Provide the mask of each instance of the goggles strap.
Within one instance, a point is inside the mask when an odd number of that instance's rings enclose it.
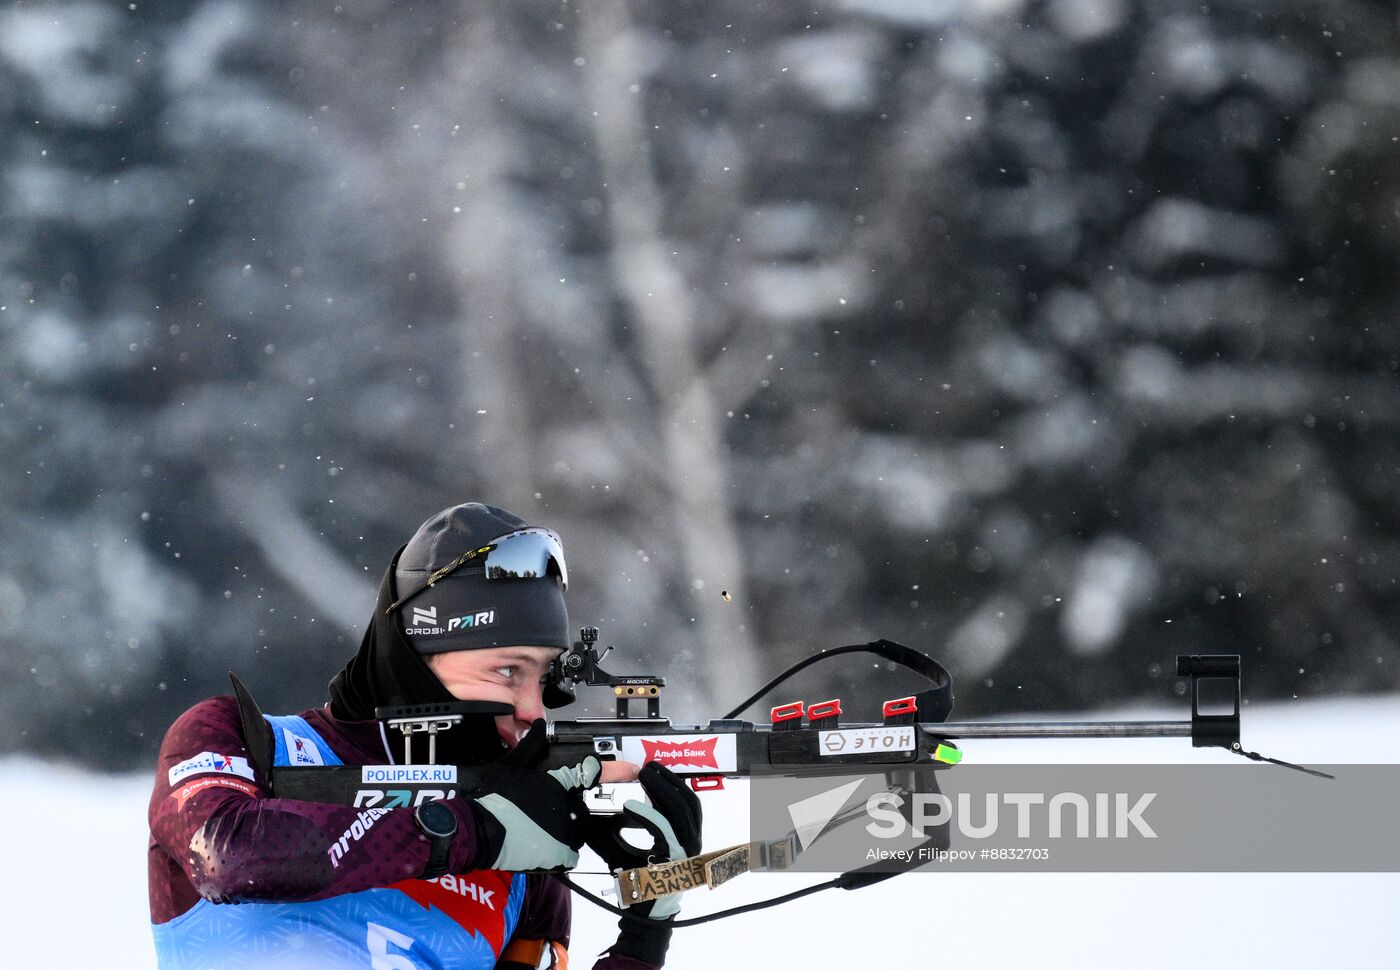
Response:
[[[496,538],[486,545],[470,550],[433,572],[424,582],[411,592],[402,596],[386,609],[386,615],[391,615],[408,601],[470,562],[484,555],[488,579],[493,577],[492,553],[500,550],[503,558],[513,541],[523,537],[544,536],[552,543],[552,548],[545,552],[549,560],[540,564],[538,578],[544,578],[550,561],[554,563],[559,572],[560,583],[567,589],[567,575],[562,556],[562,550],[558,537],[552,531],[535,527],[529,527]],[[514,570],[503,564],[502,575],[524,578],[519,570]]]
[[[477,549],[470,550],[431,574],[426,581],[411,592],[402,596],[385,610],[386,615],[391,615],[405,603],[450,574],[460,568],[468,562],[495,548],[492,543]]]

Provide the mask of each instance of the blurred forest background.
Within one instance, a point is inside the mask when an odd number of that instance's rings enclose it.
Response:
[[[1400,688],[1400,48],[1396,5],[1365,0],[939,0],[450,2],[84,1],[0,6],[0,750],[31,750],[117,768],[145,763],[174,715],[240,673],[272,712],[312,706],[359,641],[378,579],[396,547],[441,506],[486,500],[561,531],[571,563],[571,621],[601,624],[615,672],[657,671],[677,688],[671,716],[702,721],[811,649],[885,636],[932,652],[956,673],[961,716],[1179,698],[1171,658],[1188,650],[1244,653],[1249,697],[1303,697]],[[809,700],[840,693],[859,717],[902,683],[859,664],[810,680]]]

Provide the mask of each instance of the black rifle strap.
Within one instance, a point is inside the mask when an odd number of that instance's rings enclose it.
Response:
[[[243,735],[249,751],[250,761],[256,775],[265,781],[271,795],[275,743],[271,728],[251,694],[235,674],[229,672],[236,700],[238,704]]]
[[[1256,752],[1248,751],[1236,744],[1228,750],[1254,761],[1271,763],[1292,769],[1315,776],[1335,781],[1335,776],[1318,770],[1309,768],[1290,762],[1261,755]]]
[[[791,666],[771,680],[725,715],[725,719],[736,718],[767,693],[800,671],[823,660],[850,653],[870,653],[909,669],[929,680],[935,686],[916,695],[918,706],[917,721],[924,723],[935,723],[946,721],[951,714],[954,702],[952,675],[939,663],[926,655],[901,644],[884,639],[869,643],[841,646],[818,652]]]
[[[775,897],[684,920],[672,920],[667,923],[671,928],[682,928],[705,923],[747,912],[765,909],[821,891],[834,888],[857,888],[853,887],[841,887],[841,878],[837,877],[825,882],[806,887]],[[608,911],[625,919],[647,922],[649,918],[610,903],[576,884],[567,874],[552,872],[553,876],[568,887],[571,891]]]
[[[669,926],[674,929],[698,925],[741,914],[769,908],[829,889],[857,890],[901,874],[897,871],[881,872],[871,872],[863,868],[849,872],[837,877],[774,897],[696,917],[670,921]],[[641,921],[648,919],[625,908],[614,905],[578,885],[566,873],[552,872],[551,874],[571,891],[610,912],[623,918]]]

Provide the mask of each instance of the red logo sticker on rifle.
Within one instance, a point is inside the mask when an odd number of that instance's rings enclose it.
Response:
[[[737,770],[736,745],[734,735],[677,735],[653,737],[624,736],[621,740],[621,758],[640,764],[653,761],[679,772],[701,772],[708,773]]]
[[[681,764],[690,766],[716,768],[717,764],[715,757],[715,749],[718,737],[691,743],[676,743],[661,741],[642,740],[646,761],[657,761],[664,765]]]

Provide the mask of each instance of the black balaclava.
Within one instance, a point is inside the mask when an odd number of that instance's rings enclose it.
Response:
[[[397,552],[382,578],[374,611],[359,650],[330,684],[331,713],[342,720],[374,720],[376,707],[457,701],[427,665],[421,654],[514,645],[568,648],[568,624],[558,579],[486,579],[481,564],[469,563],[413,598],[392,614],[386,612],[402,593],[416,588],[426,576],[463,553],[527,525],[522,519],[503,510],[474,502],[447,509],[426,521],[407,544]],[[505,748],[490,716],[468,717],[460,725],[438,735],[437,759],[440,763],[481,764],[496,759]],[[429,637],[405,635],[405,616],[412,617],[414,608],[439,608],[441,617],[491,608],[496,614],[494,623],[481,629]],[[426,762],[426,738],[415,735],[414,762]],[[402,757],[402,736],[389,738],[394,759]]]

